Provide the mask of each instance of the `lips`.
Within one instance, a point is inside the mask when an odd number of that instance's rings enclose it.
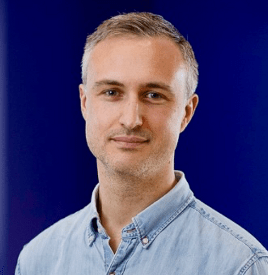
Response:
[[[118,148],[125,149],[136,149],[144,146],[149,140],[145,139],[141,137],[133,136],[117,136],[112,138],[112,140],[117,144]]]
[[[117,137],[116,137],[111,138],[115,141],[121,142],[132,143],[142,143],[147,141],[148,140],[140,137],[134,136],[119,136]]]

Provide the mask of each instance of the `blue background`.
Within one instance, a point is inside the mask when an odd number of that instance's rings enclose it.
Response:
[[[200,69],[200,79],[197,91],[201,100],[194,118],[180,139],[176,154],[175,168],[184,171],[193,191],[198,198],[245,228],[268,248],[268,213],[267,201],[268,189],[268,130],[267,126],[268,112],[267,104],[268,100],[268,5],[266,1],[216,1],[212,0],[164,1],[99,1],[70,1],[56,0],[36,1],[0,0],[0,108],[1,146],[0,171],[1,201],[0,205],[1,237],[0,255],[1,259],[0,274],[13,274],[18,255],[24,244],[53,223],[85,206],[90,201],[92,189],[98,181],[95,160],[87,148],[84,132],[84,122],[80,112],[78,86],[80,82],[80,63],[87,34],[91,33],[102,21],[118,13],[134,11],[148,11],[160,14],[173,23],[192,44]]]

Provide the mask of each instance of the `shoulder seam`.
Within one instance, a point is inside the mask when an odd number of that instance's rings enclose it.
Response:
[[[256,263],[257,261],[258,260],[264,257],[268,257],[268,256],[260,256],[260,257],[255,253],[247,262],[241,269],[238,274],[238,275],[242,275],[246,273],[252,265]]]
[[[215,218],[214,217],[210,218],[209,215],[211,214],[205,215],[205,209],[203,213],[202,211],[203,208],[201,208],[199,209],[193,206],[193,204],[188,205],[193,209],[200,213],[202,217],[203,217],[217,226],[221,229],[225,231],[234,237],[239,241],[248,247],[254,255],[256,255],[256,251],[262,251],[259,249],[253,249],[255,248],[251,247],[251,244],[246,241],[243,237],[238,234],[234,234],[233,230],[226,226],[220,222]],[[194,202],[196,203],[196,201],[194,198]]]

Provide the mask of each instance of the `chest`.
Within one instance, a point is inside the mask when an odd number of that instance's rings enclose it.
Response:
[[[194,243],[189,240],[186,242],[178,242],[170,240],[168,236],[156,238],[150,246],[146,248],[143,247],[141,241],[137,238],[122,239],[115,254],[113,252],[109,244],[109,239],[98,237],[92,246],[82,253],[78,250],[65,254],[71,256],[68,258],[62,258],[60,262],[56,265],[54,271],[47,274],[72,274],[113,275],[123,275],[144,274],[148,275],[163,274],[180,274],[187,275],[200,274],[209,275],[213,274],[224,275],[236,274],[240,266],[231,264],[226,255],[219,255],[216,251],[212,251],[205,247],[201,252]]]

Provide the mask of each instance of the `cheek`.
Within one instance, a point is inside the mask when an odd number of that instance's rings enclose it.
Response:
[[[108,109],[107,107],[101,105],[96,102],[92,101],[87,106],[87,114],[86,125],[87,133],[91,135],[94,135],[97,139],[105,136],[107,130],[109,130],[110,125],[113,118],[111,113]]]
[[[154,125],[154,129],[153,132],[155,132],[156,137],[161,137],[161,139],[166,140],[170,140],[170,142],[176,142],[179,136],[181,125],[181,120],[180,115],[178,112],[169,110],[164,110],[166,111],[160,111],[155,114],[155,115],[151,116],[151,125]]]
[[[93,155],[97,158],[102,150],[102,149],[104,145],[103,141],[103,137],[105,137],[104,127],[101,122],[101,118],[100,115],[97,110],[93,109],[94,108],[89,108],[88,110],[87,108],[86,128],[86,138],[88,146]]]

